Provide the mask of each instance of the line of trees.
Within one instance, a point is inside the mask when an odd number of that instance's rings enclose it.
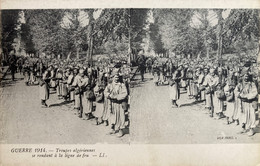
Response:
[[[160,54],[170,53],[181,54],[187,57],[189,55],[193,56],[202,55],[209,57],[209,53],[213,51],[220,59],[223,53],[239,53],[243,52],[248,53],[247,51],[254,50],[259,48],[259,22],[259,10],[253,9],[233,9],[229,10],[223,9],[154,9],[152,10],[154,22],[150,24],[150,29],[149,33],[151,40],[151,46],[155,53]],[[212,25],[211,21],[216,21],[216,23]],[[196,25],[193,25],[195,17]]]
[[[106,53],[127,54],[129,31],[129,13],[128,9],[50,9],[46,10],[5,10],[1,11],[2,39],[2,47],[4,48],[3,52],[7,54],[14,49],[12,45],[15,38],[19,38],[21,42],[21,48],[28,54],[40,54],[44,53],[48,55],[74,56],[79,58],[79,52],[86,52],[88,58],[91,58],[93,53]],[[20,27],[17,31],[17,27]]]
[[[75,57],[80,58],[80,52],[85,52],[90,60],[93,54],[115,54],[118,56],[132,54],[136,54],[145,47],[148,47],[148,52],[154,51],[157,54],[163,54],[167,56],[174,53],[180,55],[196,57],[198,55],[210,57],[214,51],[218,58],[224,53],[236,53],[245,52],[259,48],[259,10],[255,9],[233,9],[229,10],[223,9],[50,9],[46,10],[1,10],[1,44],[3,53],[8,54],[14,49],[14,42],[17,38],[20,42],[20,51],[23,50],[29,54],[40,54],[44,53],[48,55],[60,56],[64,58]],[[215,25],[211,22],[215,20]]]

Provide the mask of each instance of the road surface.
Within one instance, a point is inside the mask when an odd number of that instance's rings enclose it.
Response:
[[[94,120],[83,120],[77,117],[72,104],[64,103],[63,100],[59,100],[56,94],[53,91],[48,102],[52,107],[47,108],[42,108],[40,103],[38,86],[25,86],[22,75],[16,74],[17,78],[15,82],[10,82],[10,75],[7,75],[6,80],[3,80],[0,90],[0,111],[1,109],[0,125],[2,128],[0,137],[1,143],[18,144],[94,144],[98,143],[119,144],[185,144],[244,143],[259,143],[260,139],[259,128],[257,128],[257,132],[252,138],[245,135],[237,134],[242,128],[234,124],[226,125],[225,119],[218,120],[214,118],[210,118],[208,113],[204,108],[203,103],[194,103],[194,100],[188,99],[187,93],[182,92],[181,97],[178,103],[182,107],[176,108],[171,108],[169,97],[168,86],[155,86],[150,74],[145,74],[145,82],[139,82],[140,76],[136,76],[136,80],[131,91],[130,122],[130,126],[129,133],[125,134],[123,137],[119,138],[114,135],[109,135],[110,128],[103,125],[96,126]]]

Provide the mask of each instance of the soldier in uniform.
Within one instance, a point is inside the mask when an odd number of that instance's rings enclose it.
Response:
[[[113,82],[107,86],[105,92],[104,92],[106,97],[111,101],[111,114],[109,119],[112,126],[112,131],[109,133],[112,134],[118,133],[118,137],[122,137],[124,135],[123,130],[125,127],[125,113],[122,104],[124,100],[127,96],[127,89],[124,83],[120,82],[118,73],[113,78]]]
[[[224,102],[225,98],[224,87],[226,83],[225,82],[225,77],[224,77],[222,68],[219,67],[217,70],[218,73],[214,76],[214,93],[213,98],[214,110],[218,117],[218,119],[224,118],[225,117],[223,113],[224,109]]]
[[[180,94],[179,83],[181,79],[181,74],[182,66],[178,66],[180,67],[174,72],[172,77],[169,83],[169,86],[170,98],[172,102],[172,107],[178,107],[177,101],[180,97]]]
[[[48,85],[50,81],[50,71],[51,69],[50,68],[43,73],[43,77],[40,79],[39,88],[39,95],[41,102],[42,106],[48,107],[47,103],[46,102],[49,98],[50,93],[49,90],[49,85]]]
[[[214,109],[213,99],[214,87],[216,83],[216,80],[218,80],[214,78],[215,74],[215,69],[211,68],[209,72],[210,73],[205,76],[205,80],[203,84],[205,87],[205,93],[206,101],[206,105],[205,107],[209,110],[210,116],[211,117],[213,117]]]
[[[241,115],[239,120],[242,124],[243,131],[241,132],[243,133],[247,132],[249,136],[251,136],[255,134],[254,129],[256,126],[256,115],[255,110],[253,106],[253,102],[257,96],[258,95],[257,90],[257,88],[255,84],[252,80],[251,77],[248,72],[246,72],[243,77],[243,80],[241,84],[241,88],[238,98],[240,98],[242,102],[241,105],[242,109],[241,110]]]
[[[95,97],[96,100],[95,101],[96,109],[95,107],[95,112],[93,113],[96,118],[96,125],[98,125],[102,123],[103,121],[102,116],[103,118],[104,112],[104,91],[106,84],[104,75],[103,70],[100,70],[96,85],[94,89]]]
[[[76,76],[75,77],[73,81],[72,86],[75,90],[74,91],[75,95],[74,99],[75,99],[74,105],[74,109],[77,111],[78,115],[78,117],[82,118],[82,112],[81,105],[82,105],[81,101],[82,103],[81,98],[81,93],[80,84],[83,74],[84,70],[82,69],[78,70],[78,69],[75,69],[75,71],[77,70],[77,72],[75,72]]]

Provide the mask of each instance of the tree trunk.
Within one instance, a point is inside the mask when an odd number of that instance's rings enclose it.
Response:
[[[128,29],[128,56],[129,54],[128,61],[128,62],[131,67],[131,63],[133,58],[130,56],[132,56],[131,41],[131,25],[130,27],[131,24],[131,17],[130,10],[128,10],[129,19],[128,20],[128,25],[130,26]]]
[[[217,29],[217,33],[216,31],[217,35],[218,44],[217,55],[217,59],[221,59],[222,57],[222,43],[223,45],[222,40],[222,36],[223,26],[223,22],[222,11],[224,10],[220,9],[217,11],[218,22]]]
[[[93,61],[92,57],[93,53],[93,37],[91,36],[89,43],[89,47],[90,45],[89,50],[89,58],[91,66],[93,66]]]
[[[88,29],[88,45],[87,58],[89,61],[92,67],[93,64],[92,60],[93,48],[93,28],[94,16],[93,18],[94,9],[88,9],[89,22]]]
[[[80,50],[78,46],[77,46],[76,51],[76,55],[77,59],[81,58],[79,56],[79,50]]]
[[[69,54],[67,56],[67,60],[71,59],[70,58],[71,52],[69,52]]]
[[[206,48],[206,57],[209,58],[209,50],[210,50],[207,46]]]

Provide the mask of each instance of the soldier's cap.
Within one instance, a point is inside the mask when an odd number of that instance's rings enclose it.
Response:
[[[210,70],[210,73],[214,73],[215,71],[215,69],[214,68],[210,68],[209,72]]]
[[[80,68],[79,71],[80,74],[83,74],[84,73],[84,69],[82,68]]]
[[[218,67],[217,70],[218,72],[222,72],[224,70],[220,67]]]
[[[92,68],[88,68],[87,71],[88,73],[92,72]]]

